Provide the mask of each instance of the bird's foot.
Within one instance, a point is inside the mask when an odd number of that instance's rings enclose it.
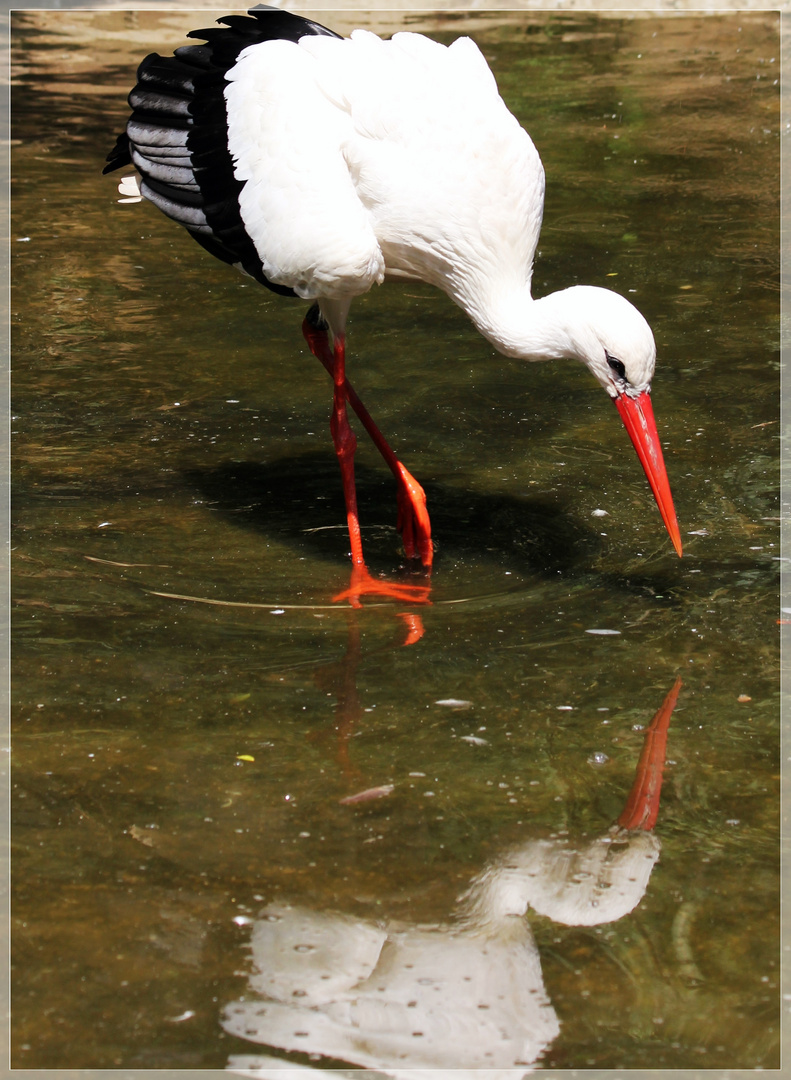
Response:
[[[352,568],[349,588],[332,598],[334,603],[347,601],[355,608],[361,607],[361,596],[372,596],[412,604],[430,604],[430,584],[412,584],[392,582],[373,577],[364,564],[355,564]]]
[[[424,567],[430,570],[433,559],[433,546],[431,538],[431,525],[426,506],[426,497],[422,487],[401,463],[397,461],[398,475],[398,490],[397,494],[398,508],[397,529],[401,533],[406,555],[410,559],[419,557]]]

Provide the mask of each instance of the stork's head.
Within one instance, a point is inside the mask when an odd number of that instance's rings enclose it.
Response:
[[[642,314],[624,297],[610,290],[591,286],[574,286],[544,298],[540,303],[550,303],[555,310],[555,316],[565,324],[566,354],[584,362],[611,397],[616,398],[624,393],[634,396],[649,390],[656,359],[656,349],[652,331]]]
[[[558,325],[562,326],[563,354],[583,361],[614,401],[644,469],[675,550],[682,555],[681,540],[651,403],[650,392],[656,357],[656,349],[652,331],[642,314],[625,298],[607,289],[585,286],[575,286],[543,298],[539,303],[552,310]]]

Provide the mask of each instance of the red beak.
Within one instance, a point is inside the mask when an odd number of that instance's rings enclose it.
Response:
[[[664,522],[677,554],[682,556],[682,543],[656,426],[649,391],[644,391],[634,398],[624,393],[614,399],[618,410],[645,472]]]

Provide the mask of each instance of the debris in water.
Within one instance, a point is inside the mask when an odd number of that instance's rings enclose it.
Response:
[[[605,765],[609,760],[608,755],[602,752],[595,752],[587,759],[589,764],[596,765]]]
[[[370,801],[388,796],[393,792],[394,788],[393,784],[388,784],[367,789],[361,792],[346,797],[339,800],[339,804],[347,805]]]

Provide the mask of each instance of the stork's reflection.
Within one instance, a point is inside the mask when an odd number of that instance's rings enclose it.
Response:
[[[538,948],[526,916],[530,909],[566,926],[593,926],[616,921],[631,912],[642,899],[661,848],[653,830],[658,813],[668,728],[682,683],[678,678],[648,728],[632,788],[616,823],[595,840],[575,845],[570,838],[529,839],[503,853],[474,878],[447,923],[432,926],[372,922],[287,904],[271,904],[254,923],[251,940],[253,968],[248,995],[225,1008],[223,1024],[227,1032],[269,1048],[261,1053],[231,1057],[228,1068],[265,1076],[290,1053],[323,1069],[333,1063],[378,1070],[389,1076],[419,1078],[423,1070],[480,1070],[525,1069],[535,1064],[559,1032],[559,1021],[545,990]]]
[[[323,665],[316,670],[314,677],[317,686],[335,698],[334,727],[336,738],[336,759],[347,779],[355,779],[358,774],[349,757],[349,743],[364,713],[357,687],[357,675],[362,656],[362,642],[359,622],[354,611],[348,611],[347,616],[347,641],[344,656],[339,660]],[[389,651],[395,648],[414,645],[423,637],[425,631],[421,616],[413,612],[400,612],[395,615],[396,629],[393,640],[383,647],[381,651]]]

